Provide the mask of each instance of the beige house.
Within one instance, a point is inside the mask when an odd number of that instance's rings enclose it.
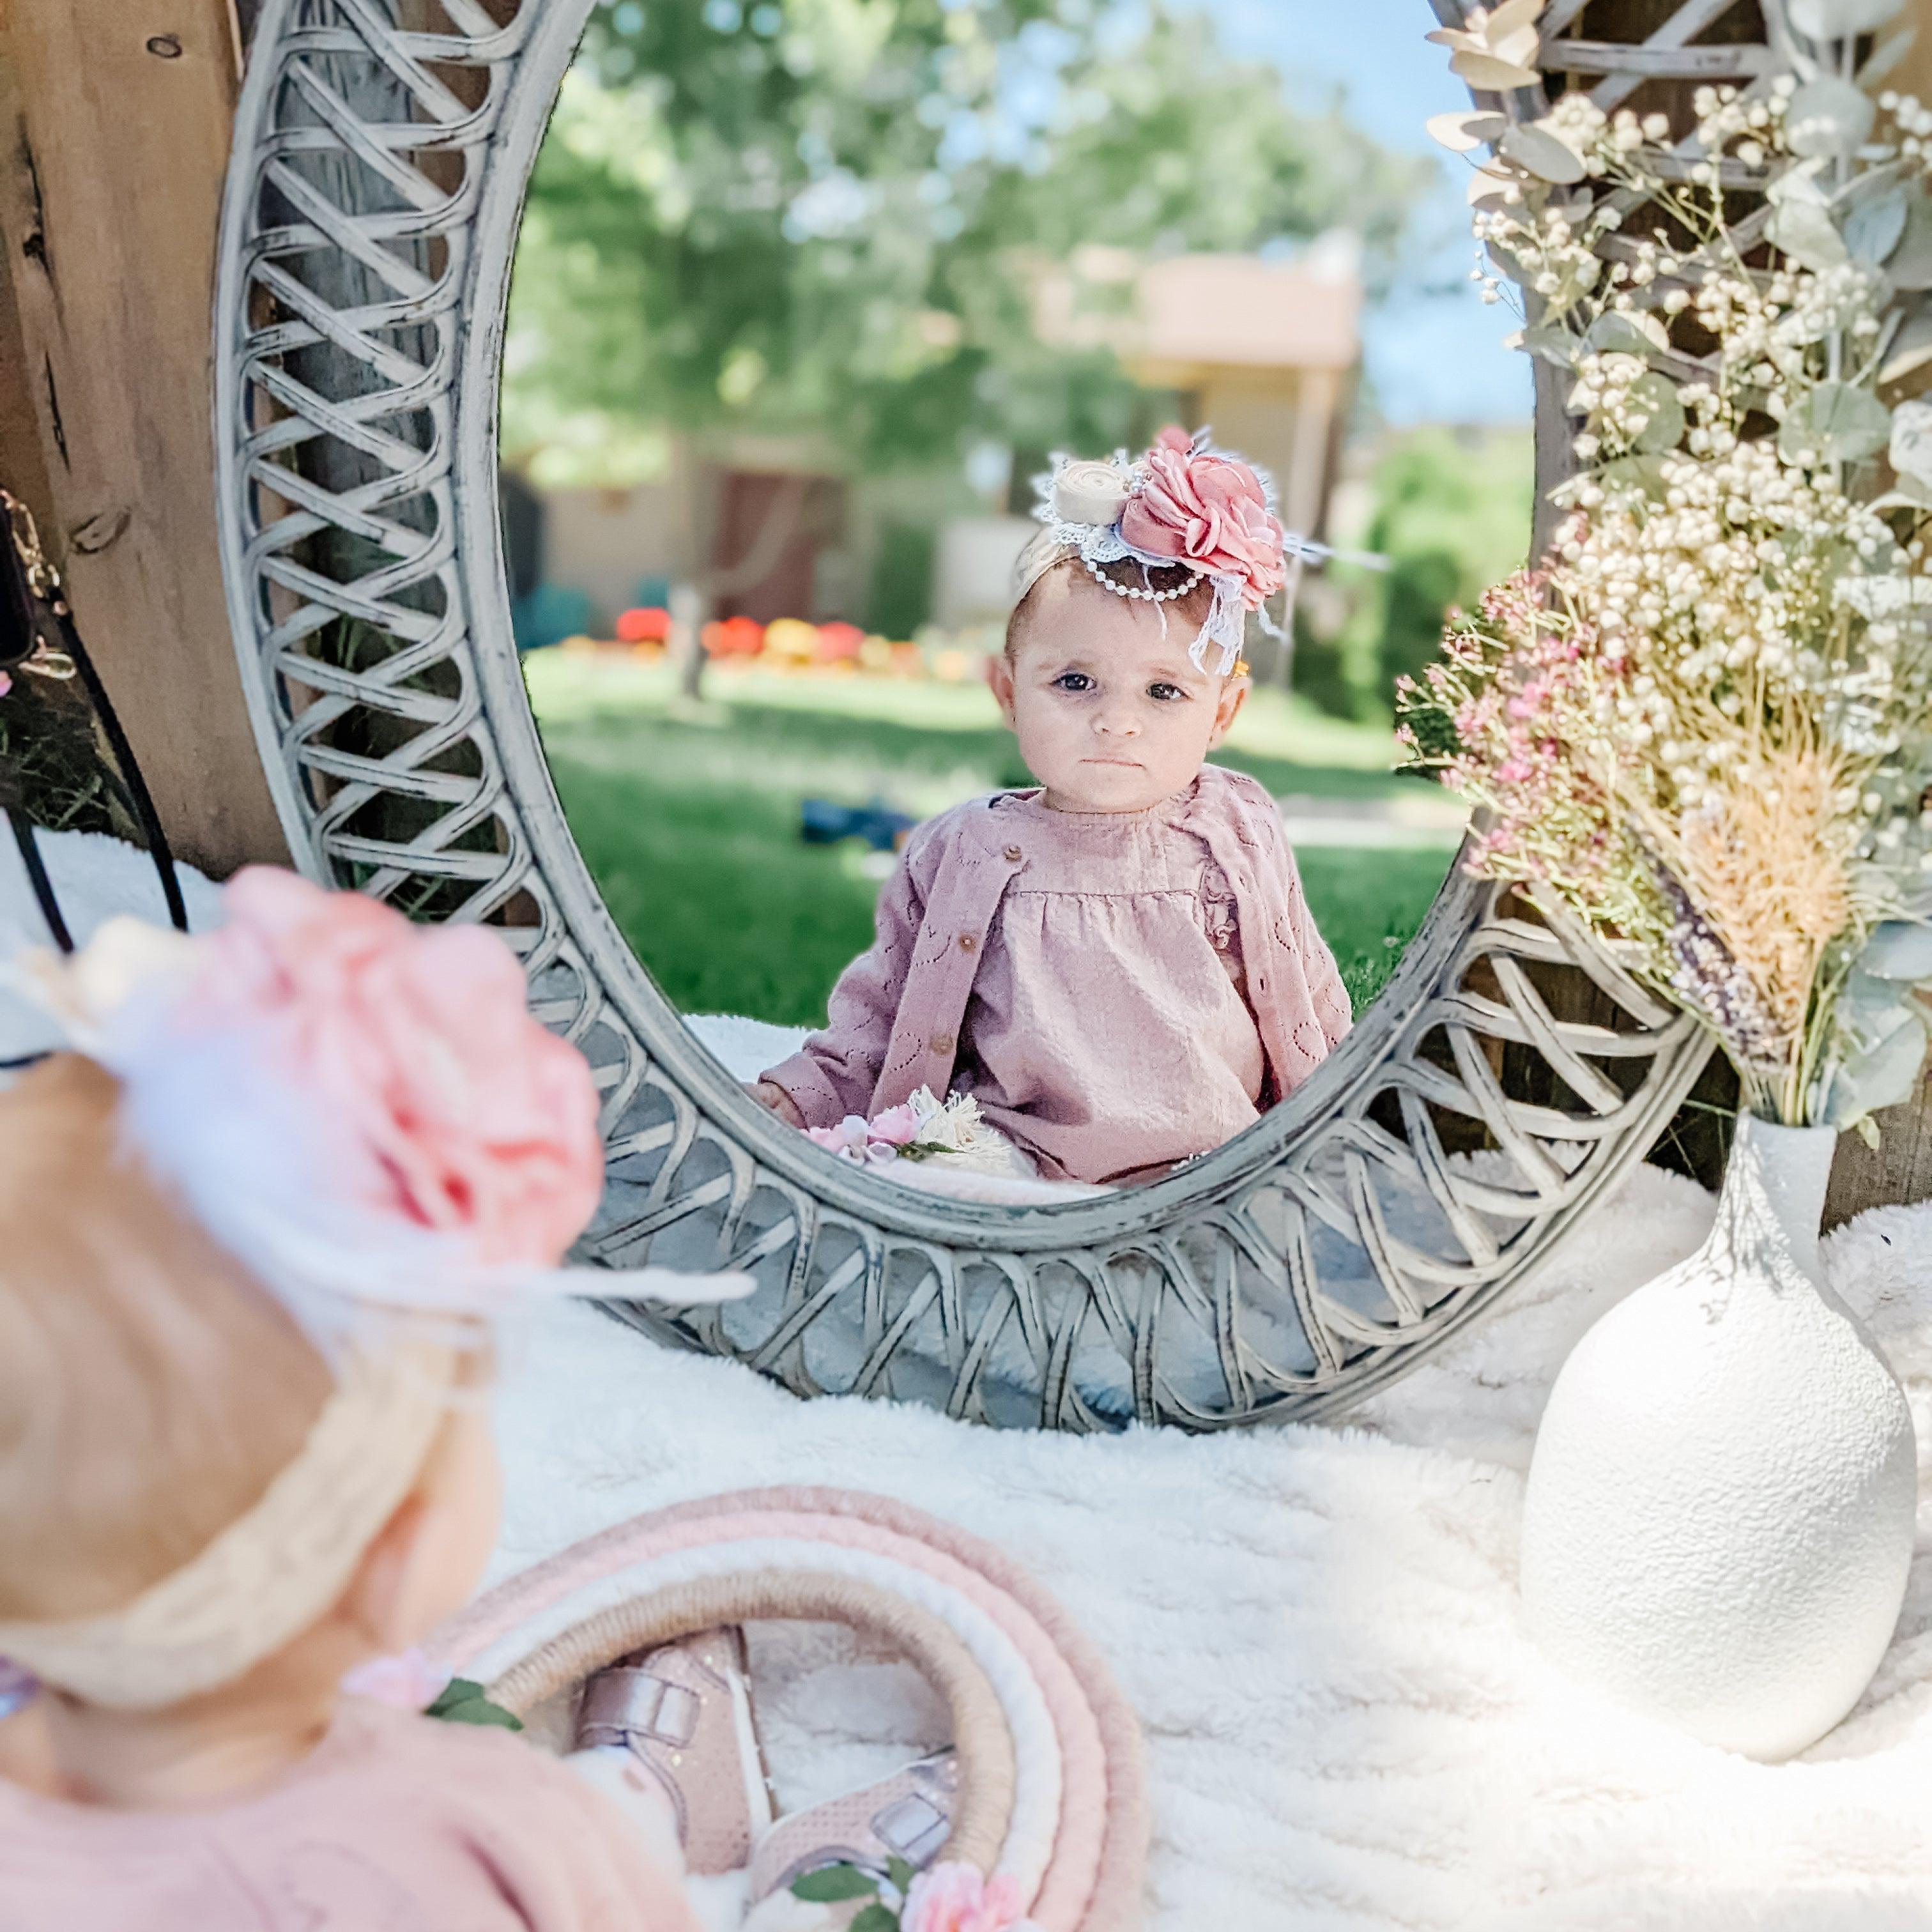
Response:
[[[665,479],[627,490],[572,489],[541,493],[540,571],[544,582],[587,596],[598,623],[606,626],[650,583],[710,581],[706,608],[758,617],[860,616],[885,520],[926,507],[935,536],[932,561],[931,615],[946,626],[983,622],[1004,615],[1010,563],[1031,530],[1020,477],[1005,514],[959,514],[963,488],[953,479],[892,478],[885,494],[839,471],[837,453],[797,443],[744,440],[681,453]],[[1324,533],[1340,460],[1342,430],[1358,376],[1362,292],[1354,238],[1340,232],[1319,238],[1292,261],[1244,255],[1186,254],[1150,260],[1108,248],[1082,248],[1064,263],[1042,265],[1034,279],[1034,320],[1043,341],[1112,349],[1136,382],[1172,395],[1189,428],[1210,425],[1217,444],[1239,451],[1274,476],[1283,521],[1305,536]]]
[[[1294,260],[1276,262],[1252,255],[1183,254],[1148,262],[1120,250],[1090,247],[1040,280],[1034,304],[1036,326],[1047,342],[1111,346],[1138,382],[1178,394],[1189,428],[1211,425],[1216,443],[1240,452],[1274,476],[1284,523],[1304,536],[1322,535],[1339,458],[1342,429],[1359,373],[1363,293],[1356,238],[1340,231],[1319,238]]]

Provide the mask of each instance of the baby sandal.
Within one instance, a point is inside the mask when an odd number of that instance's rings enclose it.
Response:
[[[788,1888],[800,1876],[833,1864],[849,1864],[882,1881],[890,1878],[895,1861],[917,1871],[938,1856],[949,1834],[958,1774],[954,1752],[950,1747],[913,1762],[880,1781],[832,1798],[782,1818],[758,1840],[748,1875],[746,1898],[753,1904]]]
[[[772,1818],[771,1801],[751,1712],[742,1631],[734,1625],[710,1628],[622,1660],[586,1679],[578,1712],[576,1748],[580,1751],[622,1748],[656,1778],[670,1807],[688,1873],[702,1876],[742,1868]]]

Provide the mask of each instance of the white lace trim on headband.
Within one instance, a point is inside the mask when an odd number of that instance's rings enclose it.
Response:
[[[1014,590],[1016,603],[1058,562],[1076,558],[1096,582],[1124,600],[1151,602],[1159,612],[1166,635],[1166,603],[1178,599],[1204,577],[1214,585],[1210,609],[1188,650],[1196,669],[1206,670],[1210,646],[1219,647],[1218,674],[1228,675],[1241,659],[1247,614],[1242,578],[1202,571],[1188,560],[1155,554],[1134,548],[1120,534],[1120,511],[1138,482],[1141,469],[1121,449],[1107,461],[1086,461],[1055,453],[1052,469],[1033,478],[1036,500],[1033,515],[1043,527],[1024,548],[1016,565]],[[1279,620],[1263,604],[1253,613],[1263,632],[1274,638],[1286,634],[1304,563],[1336,555],[1330,546],[1284,531],[1282,610]],[[1126,562],[1137,563],[1144,574],[1180,566],[1194,572],[1190,582],[1165,592],[1115,580],[1104,567]],[[1112,521],[1084,521],[1060,514],[1062,494],[1090,498],[1097,509],[1108,494],[1110,473],[1118,493]],[[1266,472],[1248,465],[1262,487],[1269,512],[1275,514],[1277,498],[1272,478]],[[1210,450],[1204,429],[1194,439],[1196,450]],[[1072,489],[1062,491],[1070,471],[1076,473]]]

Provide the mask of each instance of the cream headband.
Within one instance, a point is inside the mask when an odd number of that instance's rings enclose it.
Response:
[[[233,1682],[307,1629],[341,1596],[369,1546],[412,1487],[451,1402],[456,1357],[418,1345],[350,1359],[298,1455],[278,1474],[256,1504],[216,1536],[200,1555],[115,1612],[58,1622],[0,1623],[0,1653],[42,1680],[92,1704],[126,1709],[159,1708]]]
[[[226,925],[192,939],[116,920],[72,960],[35,962],[25,976],[64,1024],[74,1046],[118,1076],[124,1136],[179,1204],[286,1307],[332,1365],[338,1382],[300,1452],[200,1555],[115,1612],[64,1621],[0,1624],[0,1654],[86,1701],[128,1708],[157,1708],[230,1682],[306,1629],[340,1597],[369,1546],[414,1485],[452,1400],[458,1364],[496,1313],[532,1291],[700,1303],[749,1292],[747,1276],[559,1268],[558,1258],[587,1222],[603,1189],[598,1090],[583,1058],[528,1015],[522,970],[503,943],[478,928],[418,928],[368,898],[327,892],[289,874],[250,868],[225,890]]]

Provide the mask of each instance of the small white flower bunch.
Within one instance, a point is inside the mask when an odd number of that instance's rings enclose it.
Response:
[[[809,1139],[836,1156],[874,1168],[890,1168],[900,1160],[932,1161],[940,1166],[1001,1174],[1011,1171],[1012,1144],[984,1120],[976,1100],[969,1095],[954,1094],[942,1102],[926,1087],[920,1087],[905,1102],[868,1119],[858,1114],[848,1116],[836,1127],[806,1130]]]

